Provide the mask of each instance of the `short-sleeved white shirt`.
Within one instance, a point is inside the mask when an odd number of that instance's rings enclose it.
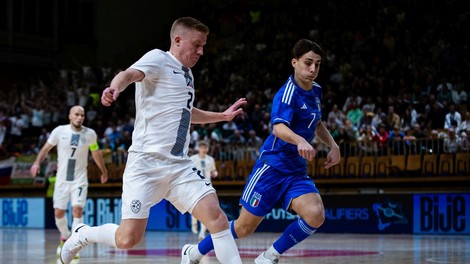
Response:
[[[93,129],[83,126],[82,127],[81,131],[78,132],[72,129],[70,124],[67,125],[62,125],[55,128],[51,133],[47,141],[51,145],[57,146],[58,160],[58,167],[56,183],[59,182],[72,182],[77,184],[86,185],[88,184],[87,171],[89,146],[97,143],[97,135]]]
[[[159,49],[155,49],[148,52],[130,67],[141,71],[145,74],[145,78],[140,82],[136,82],[135,100],[136,110],[135,128],[133,133],[132,144],[128,151],[157,153],[166,157],[171,160],[177,160],[188,159],[188,152],[190,140],[189,130],[191,121],[191,110],[193,106],[194,94],[193,74],[189,68],[185,68],[170,52],[165,52]]]
[[[208,181],[211,181],[211,171],[212,171],[216,170],[215,161],[213,157],[209,155],[206,155],[205,158],[201,158],[198,153],[190,157],[193,162],[198,170],[202,171],[203,175],[205,176]]]

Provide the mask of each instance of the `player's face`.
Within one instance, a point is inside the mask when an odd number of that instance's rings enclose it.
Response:
[[[190,68],[194,66],[198,62],[199,58],[203,55],[203,49],[206,44],[207,40],[207,36],[205,33],[193,30],[184,32],[181,37],[179,41],[180,49],[180,57],[182,64],[186,67]]]
[[[209,150],[208,146],[204,145],[200,145],[199,148],[199,153],[203,155],[204,155],[208,153],[208,148]]]
[[[313,82],[317,77],[320,69],[321,61],[321,56],[311,51],[301,56],[299,59],[292,59],[292,64],[295,71],[294,75],[296,82],[304,88],[311,89]]]
[[[84,116],[84,111],[81,109],[72,109],[72,110],[69,115],[69,119],[72,126],[78,129],[80,129],[84,121],[85,115]]]

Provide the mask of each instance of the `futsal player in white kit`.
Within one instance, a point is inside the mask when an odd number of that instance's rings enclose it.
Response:
[[[70,235],[67,219],[65,215],[68,203],[70,201],[73,215],[72,230],[78,225],[83,223],[83,208],[86,204],[88,185],[88,177],[87,173],[88,155],[90,150],[94,160],[102,173],[100,178],[102,184],[108,181],[108,173],[100,150],[97,141],[97,135],[93,129],[86,127],[82,125],[85,117],[85,112],[82,106],[74,106],[70,108],[69,116],[70,124],[57,126],[51,133],[49,137],[37,156],[30,170],[31,175],[34,177],[38,174],[42,161],[46,158],[49,152],[53,147],[57,146],[58,162],[56,181],[54,186],[53,203],[55,222],[58,229],[61,235],[58,252]]]
[[[123,249],[133,248],[143,239],[147,225],[150,208],[164,199],[169,200],[181,213],[190,212],[206,226],[212,235],[215,253],[221,263],[241,263],[237,247],[229,228],[227,217],[221,209],[214,189],[209,181],[202,175],[198,173],[188,155],[190,138],[189,129],[191,123],[200,124],[232,120],[237,115],[243,111],[240,107],[246,103],[246,98],[239,99],[224,112],[214,112],[204,111],[193,106],[195,92],[193,75],[190,68],[194,66],[202,55],[209,31],[208,27],[194,18],[182,17],[174,22],[170,31],[171,44],[169,52],[155,49],[147,53],[127,69],[117,74],[113,79],[109,87],[103,91],[101,101],[104,106],[110,106],[128,85],[135,82],[135,102],[136,110],[135,127],[123,179],[122,208],[122,219],[120,225],[108,224],[96,227],[81,225],[74,230],[70,239],[66,241],[61,252],[61,261],[68,264],[79,251],[90,243],[100,243]]]

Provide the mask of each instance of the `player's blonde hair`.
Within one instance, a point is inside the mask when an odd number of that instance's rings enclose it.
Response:
[[[207,36],[209,33],[209,28],[205,24],[194,18],[190,17],[183,17],[176,19],[173,24],[170,31],[170,36],[173,40],[173,38],[178,31],[182,29],[186,29],[195,30],[206,34]]]

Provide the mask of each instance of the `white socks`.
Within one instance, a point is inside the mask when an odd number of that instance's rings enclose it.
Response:
[[[73,218],[72,227],[72,231],[74,231],[79,224],[83,223],[83,217],[81,218]]]
[[[116,248],[116,244],[115,240],[116,232],[119,226],[115,224],[104,224],[104,225],[96,227],[83,228],[83,230],[81,230],[83,237],[87,239],[89,243],[101,243]]]
[[[68,224],[66,216],[61,218],[55,218],[55,222],[56,226],[61,234],[62,238],[68,239],[70,236],[70,231],[68,228]]]
[[[241,260],[237,246],[230,230],[228,229],[211,235],[213,242],[215,253],[218,260],[223,264],[242,264]]]

